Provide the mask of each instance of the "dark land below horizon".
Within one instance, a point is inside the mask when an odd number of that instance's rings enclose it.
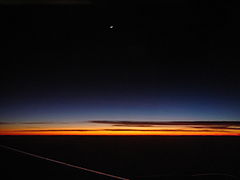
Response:
[[[240,137],[238,136],[0,136],[0,144],[45,157],[75,165],[130,179],[217,179],[222,180],[235,179],[240,177]],[[1,171],[1,176],[7,179],[112,179],[110,178],[83,171],[44,160],[36,158],[0,147]],[[204,174],[210,174],[205,177]]]

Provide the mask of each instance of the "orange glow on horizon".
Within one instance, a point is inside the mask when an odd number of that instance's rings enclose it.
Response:
[[[0,135],[153,135],[172,136],[198,136],[240,136],[240,132],[222,132],[218,131],[204,132],[197,132],[199,131],[192,132],[180,131],[182,130],[176,131],[140,131],[142,130],[136,131],[124,131],[119,130],[115,131],[99,130],[79,131],[70,131],[72,130],[64,131],[57,131],[59,130],[53,131],[44,130],[46,131],[39,130],[29,131],[20,131],[4,130],[0,131]]]
[[[233,125],[215,124],[205,125],[197,124],[191,125],[193,124],[173,124],[173,125],[169,123],[165,125],[149,126],[138,126],[138,124],[133,126],[129,125],[119,126],[115,126],[112,124],[102,124],[98,125],[92,124],[40,124],[7,124],[5,125],[1,124],[0,129],[0,135],[151,135],[174,136],[234,136],[240,136],[240,125],[238,124]]]

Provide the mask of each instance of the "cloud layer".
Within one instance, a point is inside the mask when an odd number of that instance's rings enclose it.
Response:
[[[12,132],[27,133],[45,133],[49,132],[54,133],[77,133],[81,134],[88,133],[97,133],[95,134],[104,133],[117,134],[121,133],[130,134],[166,134],[170,135],[182,134],[192,134],[190,135],[199,134],[215,134],[234,135],[240,135],[240,121],[118,121],[96,120],[86,121],[87,125],[83,126],[78,122],[23,122],[19,123],[15,122],[0,122],[0,126],[8,125],[7,126],[11,125],[15,126],[18,123],[17,129],[7,129]],[[29,127],[28,125],[34,125],[33,127]],[[61,127],[56,125],[61,124]],[[1,129],[4,130],[4,128]]]
[[[209,127],[210,128],[228,128],[234,126],[234,127],[236,126],[240,128],[240,121],[161,121],[163,122],[159,121],[106,121],[98,120],[94,120],[92,121],[88,121],[92,123],[103,124],[108,124],[114,126],[133,127],[150,127],[169,126],[180,126],[178,125],[187,126],[191,126],[195,128]]]

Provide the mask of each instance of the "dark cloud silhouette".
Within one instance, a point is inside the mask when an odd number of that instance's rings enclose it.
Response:
[[[236,129],[240,128],[240,121],[161,121],[118,121],[93,120],[89,121],[84,121],[86,122],[101,124],[108,124],[114,126],[133,127],[151,127],[155,126],[174,125],[185,125],[190,126],[194,128],[207,128],[205,127],[212,128],[219,128],[219,129],[234,126],[235,127],[231,129]],[[34,122],[36,121],[18,122],[12,122],[0,121],[0,125],[9,124],[67,124],[80,123],[84,123],[81,121],[40,121]]]
[[[106,131],[135,131],[150,132],[212,132],[212,130],[195,130],[179,129],[103,129]],[[219,131],[215,131],[213,132],[217,132]],[[220,131],[218,132],[222,132],[224,131]]]
[[[126,129],[116,129],[114,128],[110,129],[106,129],[109,131],[146,131],[165,132],[169,131],[188,132],[228,132],[240,130],[240,122],[238,121],[166,121],[162,122],[158,121],[104,121],[100,121],[94,120],[96,121],[89,121],[92,123],[108,124],[113,126],[114,127],[118,126],[119,127],[125,127],[125,128]],[[166,126],[186,126],[186,129],[181,128],[171,129],[137,129],[139,130],[133,129],[126,128],[126,127],[140,127],[138,128],[145,127],[155,127],[155,128],[159,127],[163,127]],[[187,128],[191,128],[192,129],[187,129]]]
[[[94,123],[105,124],[109,124],[115,126],[123,126],[128,127],[126,126],[141,127],[150,127],[154,126],[173,125],[187,125],[196,127],[200,128],[203,126],[211,127],[211,126],[215,128],[218,127],[238,126],[240,127],[240,121],[161,121],[163,122],[159,121],[113,121],[97,120],[93,120],[88,122]]]
[[[205,125],[201,125],[203,126],[191,126],[192,128],[201,129],[205,128],[212,129],[223,129],[236,130],[240,130],[240,125],[235,125],[233,128],[232,125],[217,125],[219,126],[215,125],[217,126]]]

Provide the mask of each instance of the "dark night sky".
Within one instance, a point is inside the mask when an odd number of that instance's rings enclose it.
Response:
[[[14,5],[5,4],[0,6],[1,28],[1,85],[0,96],[1,102],[0,121],[20,121],[32,119],[40,116],[46,120],[48,116],[59,118],[73,116],[80,119],[108,119],[145,120],[149,119],[162,120],[240,120],[240,105],[239,36],[240,29],[239,23],[240,11],[232,4],[221,1],[211,4],[200,1],[198,2],[176,1],[157,3],[117,1],[113,3],[96,1],[88,4],[32,5],[28,4]]]

